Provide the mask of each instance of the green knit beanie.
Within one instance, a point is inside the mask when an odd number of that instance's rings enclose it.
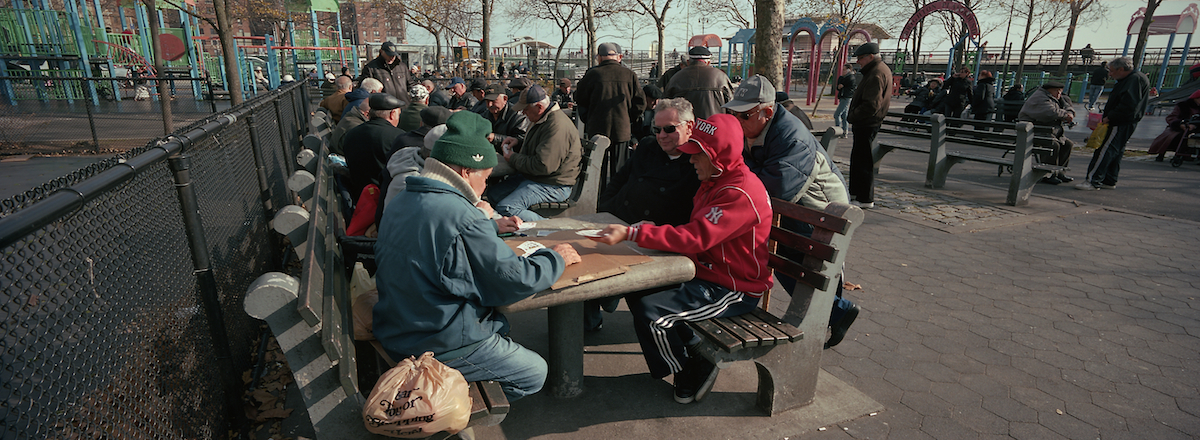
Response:
[[[492,130],[492,124],[479,115],[469,111],[460,111],[454,113],[446,122],[447,130],[434,145],[431,153],[432,157],[446,164],[452,164],[474,169],[483,169],[492,168],[497,165],[497,153],[491,143],[487,140],[487,136]]]

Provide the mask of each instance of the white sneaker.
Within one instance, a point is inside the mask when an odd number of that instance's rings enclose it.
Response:
[[[851,203],[854,206],[860,207],[862,209],[870,209],[874,208],[874,203],[872,202],[865,202],[867,203],[860,202],[856,200],[852,200]]]
[[[1085,190],[1089,191],[1095,190],[1099,189],[1091,184],[1092,183],[1086,182],[1082,182],[1076,185],[1075,184],[1075,189],[1080,190]]]

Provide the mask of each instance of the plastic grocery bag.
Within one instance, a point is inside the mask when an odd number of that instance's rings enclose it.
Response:
[[[1102,113],[1095,113],[1093,112],[1088,114],[1087,124],[1086,125],[1089,129],[1093,129],[1093,130],[1097,128],[1098,124],[1100,124],[1103,117]]]
[[[422,438],[443,431],[453,434],[463,430],[470,419],[471,405],[467,383],[460,372],[446,366],[434,358],[432,352],[427,352],[418,358],[412,357],[404,360],[383,374],[372,391],[363,409],[364,422],[368,431],[377,434],[403,438]]]
[[[355,340],[363,341],[376,339],[373,334],[373,307],[378,301],[378,291],[374,289],[360,295],[353,300],[352,306],[353,334]]]
[[[1109,127],[1107,123],[1100,122],[1097,126],[1087,140],[1087,147],[1094,149],[1100,148],[1106,136]]]

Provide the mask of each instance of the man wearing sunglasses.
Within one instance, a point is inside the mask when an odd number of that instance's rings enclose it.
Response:
[[[759,177],[770,195],[817,210],[823,210],[831,202],[849,203],[849,199],[844,178],[824,149],[800,119],[785,110],[781,103],[776,102],[776,90],[764,76],[756,75],[741,83],[734,93],[734,99],[723,106],[727,111],[736,116],[745,136],[744,161],[751,171]],[[830,323],[832,334],[825,348],[838,345],[857,316],[859,308],[850,301],[843,298],[840,283],[831,312]],[[782,227],[804,234],[811,234],[813,226],[785,218]],[[781,274],[778,278],[782,287],[789,292],[793,290],[796,280]],[[799,260],[803,255],[784,255]]]
[[[659,100],[655,108],[651,130],[654,134],[638,141],[640,148],[634,149],[629,160],[614,176],[598,199],[597,211],[611,213],[627,223],[632,224],[644,221],[659,225],[680,225],[688,222],[693,205],[692,200],[700,184],[689,156],[677,150],[680,146],[690,141],[695,119],[692,103],[683,98]],[[602,325],[601,306],[610,312],[615,311],[619,298],[588,301],[585,305],[585,331],[599,331]]]
[[[852,126],[853,139],[850,162],[849,183],[849,192],[854,198],[851,204],[866,209],[874,207],[873,198],[874,160],[871,151],[871,146],[887,113],[890,106],[892,75],[890,68],[880,59],[878,43],[865,43],[857,48],[853,54],[856,58],[863,77],[851,100],[849,112],[846,119]]]

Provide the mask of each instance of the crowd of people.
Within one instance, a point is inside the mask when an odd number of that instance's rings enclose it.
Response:
[[[676,402],[687,403],[703,399],[720,371],[694,351],[698,341],[685,322],[748,313],[776,282],[767,266],[767,238],[772,219],[770,197],[776,197],[816,209],[850,200],[846,180],[811,132],[811,121],[763,76],[753,76],[735,87],[725,73],[711,65],[712,54],[704,47],[693,47],[665,82],[641,86],[637,75],[622,63],[623,51],[615,42],[598,45],[596,64],[576,82],[563,77],[551,91],[519,75],[508,81],[454,78],[441,88],[415,75],[389,41],[355,79],[347,75],[328,77],[328,95],[320,103],[335,119],[329,150],[344,157],[349,172],[338,178],[347,202],[348,234],[375,237],[377,301],[373,315],[375,337],[394,360],[432,351],[438,360],[460,371],[468,381],[497,380],[511,401],[539,391],[548,369],[540,355],[507,338],[509,323],[494,307],[516,302],[550,286],[568,266],[582,260],[570,243],[518,256],[498,236],[543,218],[529,207],[539,203],[566,200],[579,179],[583,136],[604,135],[611,140],[603,162],[597,210],[611,213],[626,224],[608,226],[599,241],[610,245],[622,241],[690,256],[698,269],[695,279],[660,293],[626,298],[648,368],[656,379],[673,375]],[[831,310],[831,348],[840,342],[860,310],[839,292]],[[615,312],[622,297],[586,303],[585,331],[601,331],[604,311]],[[811,234],[811,226],[797,221],[782,227]],[[790,291],[795,282],[782,276],[779,282]],[[850,107],[849,121],[855,123],[856,107]]]

